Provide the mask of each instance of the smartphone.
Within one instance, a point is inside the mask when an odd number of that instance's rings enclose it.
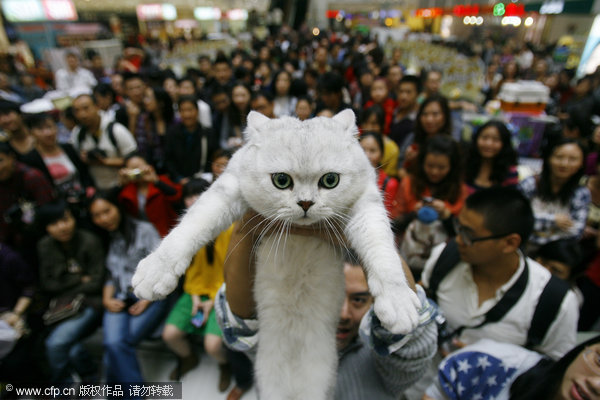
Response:
[[[200,310],[192,317],[191,322],[195,327],[200,328],[202,325],[204,321],[204,315],[202,311]]]

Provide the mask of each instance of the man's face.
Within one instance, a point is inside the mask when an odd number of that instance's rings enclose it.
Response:
[[[82,96],[74,100],[73,105],[73,111],[76,118],[83,126],[90,127],[95,124],[99,118],[99,110],[96,104],[92,100],[89,96]]]
[[[391,86],[395,88],[403,77],[403,73],[401,67],[397,66],[391,66],[388,71],[387,79]]]
[[[68,55],[66,58],[66,62],[69,69],[73,71],[74,71],[78,68],[79,64],[79,61],[77,57],[73,55]]]
[[[12,110],[4,113],[0,113],[0,128],[8,133],[13,133],[18,131],[22,126],[22,118],[16,111],[12,111]]]
[[[138,78],[133,78],[135,79],[130,79],[126,81],[124,86],[125,88],[125,95],[133,102],[139,105],[142,104],[145,92],[146,86],[142,80]]]
[[[440,89],[442,77],[440,76],[442,75],[437,72],[430,72],[427,77],[426,81],[425,82],[425,89],[428,95],[430,95],[438,93]]]
[[[341,97],[342,97],[341,93],[331,92],[322,92],[321,95],[321,99],[326,109],[327,108],[333,110],[337,110],[339,107],[341,103]]]
[[[226,63],[225,62],[221,62],[214,65],[214,74],[215,78],[219,84],[224,85],[226,85],[230,80],[232,75],[232,71],[230,66]]]
[[[338,351],[345,348],[357,337],[361,320],[373,303],[373,299],[369,291],[366,278],[362,268],[348,264],[344,264],[345,286],[345,297],[337,329],[336,336],[337,347]]]
[[[463,261],[473,265],[484,265],[497,258],[503,254],[502,239],[494,239],[478,241],[468,246],[465,243],[460,234],[455,237],[462,262]],[[485,227],[484,216],[464,206],[458,217],[459,223],[466,232],[473,238],[481,238],[491,236],[495,234]]]
[[[230,101],[229,96],[225,93],[218,93],[213,96],[212,100],[213,106],[215,110],[221,113],[224,113],[230,105]]]
[[[414,109],[416,105],[416,101],[418,96],[417,88],[414,84],[406,82],[400,84],[398,95],[398,106],[400,110],[405,110]]]
[[[271,101],[270,103],[264,96],[260,96],[256,98],[251,102],[251,109],[257,111],[266,116],[270,118],[275,118],[274,113],[274,105]]]
[[[4,154],[6,153],[0,153],[0,181],[5,181],[9,179],[13,174],[15,166],[15,159],[14,155]]]

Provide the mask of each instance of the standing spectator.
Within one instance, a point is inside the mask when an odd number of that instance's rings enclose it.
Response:
[[[126,212],[134,218],[151,222],[162,237],[166,236],[170,230],[177,224],[176,204],[181,200],[181,186],[172,182],[166,175],[157,175],[156,170],[140,156],[135,154],[126,158],[124,168],[119,171],[120,180],[123,187],[119,194],[119,200]]]
[[[473,136],[472,139],[466,163],[466,182],[471,192],[496,185],[505,186],[516,186],[518,183],[517,158],[517,154],[512,145],[511,137],[512,137],[505,124],[499,121],[491,120],[479,128]]]
[[[133,295],[131,280],[138,262],[158,246],[161,237],[150,223],[129,218],[120,208],[115,194],[98,192],[90,201],[90,213],[93,223],[110,237],[106,264],[108,271],[108,278],[104,284],[102,299],[104,310],[103,328],[104,360],[107,382],[111,384],[115,383],[132,382],[142,384],[144,381],[136,354],[136,345],[153,333],[164,317],[167,310],[167,304],[164,300],[152,302],[138,299]]]
[[[101,111],[106,114],[106,118],[110,121],[115,121],[116,113],[120,106],[117,100],[117,95],[112,86],[106,83],[101,83],[94,87],[93,91],[93,95],[96,103]]]
[[[231,376],[231,372],[226,359],[226,354],[223,344],[222,333],[216,320],[214,303],[217,292],[223,283],[224,277],[223,267],[226,257],[233,226],[226,230],[218,235],[214,241],[197,252],[186,272],[183,293],[171,311],[165,325],[162,336],[167,345],[178,357],[178,365],[168,378],[177,381],[198,364],[198,358],[191,347],[186,335],[203,335],[204,350],[219,364],[220,375],[218,388],[221,393],[229,387]],[[192,180],[186,184],[184,199],[186,208],[190,207],[204,190],[208,188],[208,182],[201,180]],[[192,318],[196,317],[198,313],[202,313],[203,323],[199,326],[193,324]]]
[[[251,106],[251,110],[259,112],[269,118],[276,118],[274,111],[275,105],[273,96],[271,92],[265,90],[261,90],[263,91],[253,93],[250,102]]]
[[[97,81],[93,74],[87,69],[80,67],[80,63],[79,56],[75,53],[71,51],[67,52],[65,57],[67,68],[59,69],[55,75],[55,83],[56,89],[64,92],[68,92],[76,88],[84,88],[90,91],[97,83]]]
[[[160,87],[146,87],[144,99],[144,108],[138,121],[134,135],[137,145],[137,152],[141,155],[161,173],[164,169],[164,143],[167,130],[172,124],[174,119],[174,112],[172,103],[170,97],[166,91]]]
[[[546,151],[540,176],[532,176],[520,182],[520,188],[526,197],[530,199],[535,217],[535,223],[530,243],[530,250],[554,240],[570,238],[580,238],[585,228],[591,196],[588,188],[580,185],[580,180],[583,175],[584,163],[584,149],[579,143],[571,139],[561,138]]]
[[[175,182],[183,185],[198,173],[206,172],[210,171],[209,160],[214,151],[219,148],[218,139],[212,130],[203,128],[198,121],[198,105],[194,97],[180,97],[178,106],[181,118],[181,121],[172,127],[166,135],[165,150],[165,159],[166,169],[171,179]]]
[[[328,72],[319,77],[317,89],[319,96],[319,101],[317,105],[316,113],[318,114],[321,110],[326,109],[330,110],[334,114],[335,114],[347,108],[352,108],[351,104],[344,103],[343,97],[344,81],[340,75],[334,72]]]
[[[177,92],[178,96],[191,96],[199,99],[197,100],[199,112],[199,121],[202,126],[206,128],[213,128],[211,113],[212,115],[211,108],[206,102],[199,98],[194,80],[190,77],[183,77],[178,83],[178,87]],[[213,89],[212,96],[216,89]]]
[[[48,233],[37,245],[38,256],[40,260],[40,281],[42,289],[53,299],[67,298],[71,299],[78,295],[85,295],[84,302],[78,314],[62,320],[55,324],[46,340],[46,353],[52,372],[52,382],[65,383],[71,380],[71,372],[76,371],[83,381],[98,380],[98,369],[94,361],[82,344],[82,340],[93,333],[100,326],[102,313],[101,295],[105,269],[105,255],[101,241],[91,233],[77,228],[75,219],[64,201],[60,200],[40,207],[36,216],[40,226]]]
[[[359,132],[365,132],[369,131],[384,135],[383,134],[385,119],[384,111],[379,105],[375,104],[361,112],[359,118]],[[395,177],[397,173],[397,162],[399,154],[398,146],[390,139],[386,136],[382,136],[384,145],[382,159],[379,164],[383,170],[388,176]]]
[[[120,109],[116,111],[115,120],[122,125],[128,128],[129,131],[134,134],[138,128],[142,130],[144,126],[140,122],[142,112],[144,108],[144,100],[146,85],[144,81],[140,75],[133,73],[127,73],[123,75],[123,90],[124,100],[123,105]]]
[[[113,121],[109,121],[107,117],[101,114],[91,95],[81,95],[73,100],[73,108],[75,116],[80,124],[79,129],[74,129],[72,136],[72,142],[75,148],[79,151],[81,160],[89,166],[89,170],[98,188],[103,190],[116,186],[118,182],[118,171],[124,164],[124,157],[136,150],[137,146],[132,135],[125,126]]]
[[[220,146],[223,148],[234,148],[242,145],[243,135],[243,131],[246,126],[246,119],[250,109],[250,101],[252,93],[250,88],[246,85],[240,82],[236,82],[231,89],[231,103],[227,112],[227,117],[223,122],[221,129],[221,134],[227,136],[220,136]]]
[[[7,101],[18,103],[22,103],[25,102],[25,98],[23,97],[21,92],[17,86],[11,84],[8,75],[0,71],[0,99]]]
[[[293,115],[297,101],[296,97],[291,95],[292,77],[290,73],[284,70],[280,70],[274,75],[273,82],[274,106],[274,114],[276,117],[289,116]]]
[[[424,76],[423,93],[419,97],[418,101],[420,104],[427,98],[434,96],[439,96],[442,82],[442,72],[435,69],[433,69],[426,72]]]

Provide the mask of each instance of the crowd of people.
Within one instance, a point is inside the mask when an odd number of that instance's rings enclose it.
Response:
[[[487,67],[482,92],[486,100],[495,99],[504,83],[524,79],[539,80],[551,90],[546,113],[557,116],[559,123],[547,126],[539,153],[541,169],[532,173],[522,167],[509,125],[497,118],[479,126],[467,142],[456,125],[462,110],[482,110],[484,105],[447,98],[440,91],[444,70],[411,71],[401,64],[401,51],[365,35],[324,32],[319,36],[283,28],[279,33],[211,58],[203,54],[181,77],[163,67],[159,51],[149,46],[127,46],[112,68],[105,68],[96,53],[83,62],[78,52],[67,51],[64,67],[51,76],[31,74],[17,59],[6,56],[0,62],[0,329],[17,332],[14,340],[0,347],[0,378],[68,384],[73,381],[144,382],[135,349],[146,338],[161,338],[179,361],[169,378],[177,381],[199,364],[193,338],[202,336],[203,349],[220,365],[219,391],[227,391],[233,376],[236,382],[227,399],[239,399],[252,385],[252,363],[246,355],[254,315],[248,266],[253,243],[242,224],[234,225],[197,253],[177,292],[163,300],[152,302],[135,298],[130,282],[136,266],[176,224],[183,212],[222,173],[235,150],[243,145],[247,114],[253,109],[270,118],[293,116],[299,118],[330,117],[349,107],[356,113],[360,144],[377,173],[377,181],[401,253],[422,304],[421,325],[404,339],[388,335],[370,310],[372,300],[359,261],[349,255],[345,263],[346,297],[337,333],[340,362],[336,399],[397,398],[402,394],[411,399],[540,398],[598,398],[600,391],[600,336],[576,348],[576,332],[593,330],[600,316],[600,184],[599,175],[600,125],[593,124],[600,113],[600,72],[574,80],[574,72],[553,62],[549,50],[507,39],[458,46]],[[73,96],[69,108],[39,113],[23,113],[21,106],[54,88]],[[81,342],[102,326],[104,358],[96,361]],[[224,328],[239,336],[223,335]]]

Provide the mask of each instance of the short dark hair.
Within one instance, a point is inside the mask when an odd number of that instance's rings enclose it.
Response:
[[[49,203],[44,204],[37,209],[35,215],[36,224],[42,229],[46,229],[47,226],[54,223],[65,216],[65,213],[70,210],[66,202],[62,199],[58,199]]]
[[[234,153],[230,150],[226,149],[218,149],[216,150],[215,150],[211,157],[211,162],[213,162],[217,159],[222,157],[226,157],[229,161],[232,157]]]
[[[359,122],[359,126],[365,122],[373,115],[375,115],[382,132],[383,132],[385,125],[385,112],[381,106],[377,104],[375,104],[365,109],[360,113]]]
[[[203,179],[199,178],[193,178],[184,185],[182,189],[182,198],[184,198],[195,195],[199,195],[206,191],[210,185],[210,183]]]
[[[18,114],[21,114],[20,105],[17,103],[5,100],[0,100],[0,115],[8,114],[9,113],[14,111]]]
[[[194,96],[188,95],[179,97],[177,103],[179,108],[180,108],[182,104],[187,102],[192,103],[197,110],[199,109],[198,105],[197,100]]]
[[[581,248],[578,241],[574,239],[560,239],[547,243],[538,249],[535,256],[543,259],[557,261],[565,264],[570,267],[569,278],[575,278],[578,274],[584,265],[582,263],[583,260]]]
[[[38,113],[34,114],[27,114],[24,119],[25,125],[26,125],[28,129],[41,128],[48,119],[53,120],[53,118],[50,114],[46,113]]]
[[[122,75],[123,77],[123,85],[125,85],[127,81],[135,79],[138,79],[144,81],[144,80],[140,74],[131,72],[127,72]]]
[[[327,93],[341,93],[344,86],[344,81],[341,75],[335,72],[327,72],[319,78],[318,85],[318,90]]]
[[[264,97],[269,103],[273,103],[274,101],[274,96],[272,92],[265,89],[258,91],[254,91],[252,92],[250,101],[251,103],[261,97]]]
[[[493,187],[478,191],[467,198],[465,204],[465,208],[476,212],[482,215],[484,219],[484,226],[495,235],[507,234],[517,233],[521,238],[521,248],[527,242],[533,230],[534,220],[534,215],[529,201],[521,192],[514,188],[504,187]]]
[[[113,100],[113,103],[116,96],[116,94],[114,90],[110,84],[106,83],[99,83],[94,87],[93,92],[94,95],[99,94],[99,95],[104,96],[110,95]]]
[[[399,86],[405,83],[413,84],[414,85],[417,92],[418,93],[422,92],[421,91],[421,81],[418,76],[412,75],[404,75],[399,82]]]

